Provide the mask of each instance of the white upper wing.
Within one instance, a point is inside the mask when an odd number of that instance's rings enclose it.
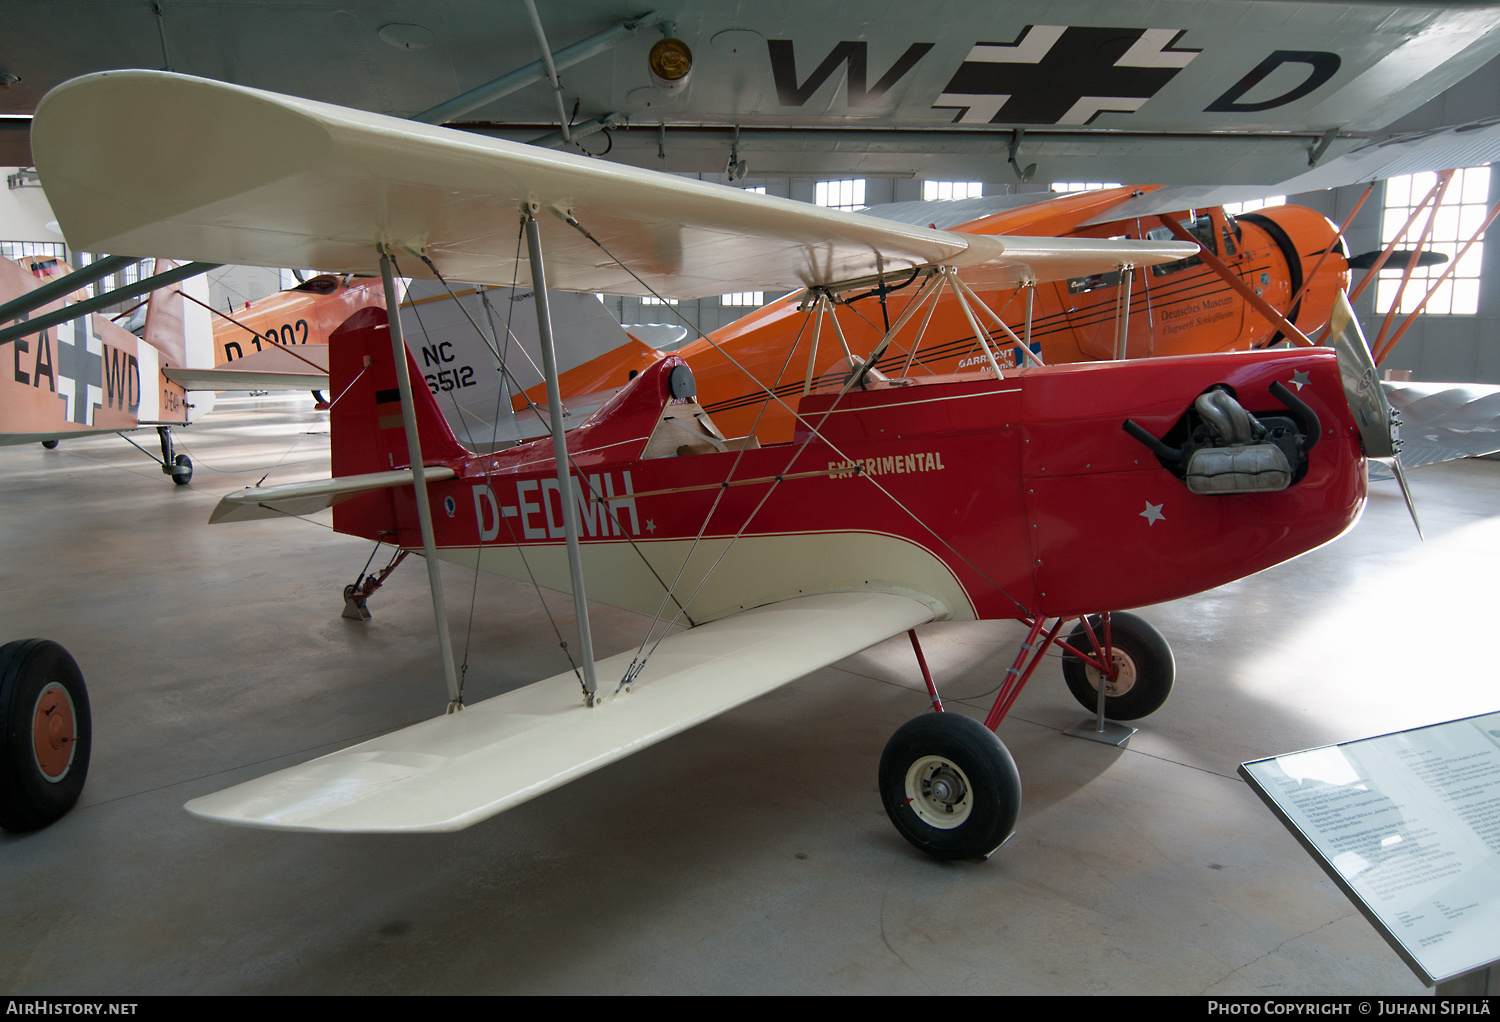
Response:
[[[488,284],[530,282],[518,225],[522,204],[536,204],[543,233],[549,287],[642,296],[650,292],[558,216],[567,211],[659,295],[689,299],[745,290],[788,290],[941,264],[977,268],[968,278],[997,284],[1068,277],[1183,258],[1194,250],[1177,243],[1087,241],[975,236],[915,227],[322,103],[191,77],[152,71],[118,71],[85,76],[58,87],[40,104],[32,129],[33,154],[60,224],[74,249],[268,266],[315,266],[325,270],[369,273],[378,270],[378,244],[392,248],[406,276],[431,276],[411,251],[425,253],[447,279]]]

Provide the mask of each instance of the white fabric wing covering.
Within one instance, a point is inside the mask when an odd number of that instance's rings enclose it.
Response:
[[[152,71],[114,71],[78,78],[55,89],[40,104],[31,132],[34,157],[60,225],[74,249],[265,266],[314,266],[334,272],[376,272],[379,244],[392,249],[405,276],[431,277],[414,252],[422,252],[451,280],[498,285],[531,281],[518,231],[521,207],[534,208],[541,224],[549,287],[563,290],[644,296],[650,291],[559,217],[570,214],[651,288],[665,297],[689,299],[745,290],[790,290],[938,264],[985,268],[974,280],[994,284],[1065,277],[1181,258],[1194,251],[1178,243],[1074,243],[1045,239],[979,236],[915,227],[462,132],[199,78]]]
[[[812,595],[762,607],[665,637],[629,692],[606,699],[601,707],[586,708],[574,673],[567,672],[331,754],[188,802],[186,808],[198,817],[263,828],[357,832],[449,831],[464,828],[667,738],[804,675],[932,619],[934,609],[904,595],[869,591]],[[599,684],[613,686],[633,659],[633,650],[598,663]]]

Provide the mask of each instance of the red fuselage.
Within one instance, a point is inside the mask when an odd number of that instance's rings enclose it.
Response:
[[[1054,366],[992,376],[969,374],[845,394],[812,393],[797,406],[803,422],[793,442],[706,454],[662,423],[664,415],[691,415],[697,404],[671,398],[667,379],[678,358],[659,361],[568,436],[589,597],[650,613],[663,603],[699,622],[809,592],[868,588],[922,595],[949,619],[1066,615],[1143,605],[1207,590],[1303,553],[1335,538],[1356,521],[1366,496],[1363,458],[1332,350],[1189,356],[1124,363]],[[442,557],[568,590],[560,498],[550,441],[531,442],[490,456],[473,456],[451,438],[432,395],[419,388],[416,398],[426,464],[447,464],[458,477],[428,487]],[[1196,495],[1120,426],[1128,416],[1160,438],[1201,392],[1226,383],[1252,413],[1282,409],[1266,388],[1305,380],[1297,392],[1321,421],[1321,435],[1302,478],[1279,493]],[[405,443],[382,312],[367,309],[337,333],[330,376],[336,393],[373,362],[332,413],[335,476],[403,467]],[[412,490],[400,487],[336,505],[335,528],[416,549],[421,546]]]

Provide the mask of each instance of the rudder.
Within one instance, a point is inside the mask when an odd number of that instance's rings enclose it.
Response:
[[[331,395],[335,398],[330,414],[332,475],[336,477],[406,468],[410,463],[385,310],[373,307],[359,310],[329,336],[329,371]],[[431,465],[465,458],[472,454],[456,440],[408,350],[406,354],[424,465]]]

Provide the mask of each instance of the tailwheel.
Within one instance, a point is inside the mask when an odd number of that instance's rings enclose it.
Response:
[[[344,606],[341,616],[346,619],[362,621],[370,620],[372,616],[367,607],[368,594],[359,586],[353,585],[346,585],[343,590]]]
[[[1105,679],[1105,717],[1114,720],[1133,720],[1145,717],[1161,707],[1170,695],[1175,678],[1175,661],[1167,641],[1153,625],[1133,614],[1117,611],[1110,615],[1111,658],[1116,672],[1115,678]],[[1078,702],[1092,712],[1096,710],[1102,672],[1070,653],[1065,653],[1062,660],[1063,675],[1068,688]],[[1081,622],[1069,635],[1068,644],[1085,653],[1095,652],[1087,631]],[[1103,618],[1095,614],[1088,619],[1098,642],[1104,642]]]
[[[91,717],[85,683],[76,662],[61,645],[45,639],[16,640],[0,647],[0,828],[12,831],[28,831],[47,826],[72,808],[81,793],[88,769],[91,745]]]
[[[940,859],[988,858],[1013,832],[1021,799],[1021,782],[1011,755],[995,734],[978,721],[952,712],[933,712],[911,719],[894,733],[882,755],[879,768],[879,786],[885,810],[899,832],[914,846]]]
[[[163,473],[169,475],[176,485],[187,485],[192,476],[192,463],[188,456],[176,453],[173,437],[169,429],[164,426],[157,427],[162,453],[160,464]]]
[[[59,441],[56,439],[51,439],[49,440],[41,441],[41,446],[48,450],[56,449],[59,445]]]

